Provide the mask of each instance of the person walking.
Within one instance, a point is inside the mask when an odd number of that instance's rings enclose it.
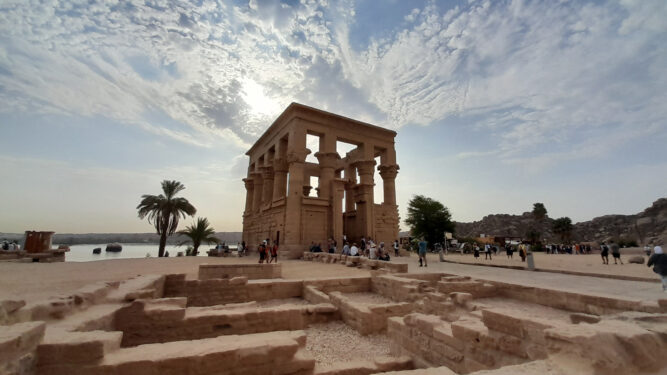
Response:
[[[618,244],[614,241],[612,240],[610,245],[610,249],[616,265],[617,263],[618,265],[617,260],[619,261],[622,266],[623,264],[623,263],[620,256],[620,248]]]
[[[605,243],[603,242],[601,246],[601,256],[603,263],[608,265],[609,263],[608,252],[609,254],[609,249]]]
[[[492,260],[492,256],[491,247],[489,244],[486,244],[485,247],[485,260],[490,259],[488,260]]]
[[[527,254],[526,245],[522,243],[522,244],[519,245],[519,256],[521,257],[521,261],[524,262],[525,262]]]
[[[395,253],[395,257],[398,257],[399,255],[399,241],[397,240],[396,239],[393,243],[394,253]]]
[[[653,271],[661,276],[662,282],[662,286],[663,292],[667,292],[667,255],[664,254],[661,246],[654,246],[654,254],[648,259],[647,266],[649,267],[653,265]]]
[[[418,245],[419,262],[419,266],[422,267],[422,265],[427,268],[427,261],[426,257],[427,251],[427,242],[422,238]]]
[[[271,262],[277,263],[278,247],[278,245],[276,241],[275,242],[274,240],[273,245],[270,249],[270,253],[271,257],[268,263],[273,263]]]

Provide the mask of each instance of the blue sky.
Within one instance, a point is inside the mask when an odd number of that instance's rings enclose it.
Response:
[[[0,194],[2,201],[0,232],[21,232],[30,228],[62,232],[122,232],[151,231],[153,227],[137,218],[135,208],[142,194],[158,192],[161,179],[177,179],[187,186],[183,193],[219,231],[240,231],[245,191],[241,180],[247,167],[246,150],[289,103],[294,101],[397,130],[397,161],[402,166],[396,183],[401,216],[412,194],[423,194],[444,202],[458,221],[478,220],[489,213],[521,213],[543,201],[552,217],[570,216],[575,222],[606,214],[639,212],[667,192],[667,2],[660,0],[568,1],[406,1],[395,0],[289,1],[54,1],[8,0],[0,3]]]

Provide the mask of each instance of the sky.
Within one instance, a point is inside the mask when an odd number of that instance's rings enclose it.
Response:
[[[667,2],[663,0],[555,1],[494,1],[308,0],[144,1],[2,0],[0,10],[0,232],[51,230],[63,233],[116,232],[151,232],[152,226],[137,217],[136,207],[142,194],[159,194],[162,179],[182,181],[186,188],[182,193],[218,231],[241,231],[245,196],[243,181],[249,163],[245,152],[291,102],[298,102],[397,131],[397,200],[402,218],[410,197],[419,193],[443,202],[457,221],[474,221],[493,213],[520,214],[531,209],[534,202],[544,203],[551,218],[569,216],[575,223],[606,214],[634,214],[667,194]]]

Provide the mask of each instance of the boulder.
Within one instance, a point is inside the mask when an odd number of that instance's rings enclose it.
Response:
[[[633,256],[628,259],[629,264],[630,263],[640,264],[644,264],[645,262],[645,260],[643,256]]]

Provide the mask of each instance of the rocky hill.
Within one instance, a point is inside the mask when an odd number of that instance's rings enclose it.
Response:
[[[591,220],[574,224],[572,239],[576,241],[607,241],[611,238],[636,241],[640,243],[667,244],[667,198],[661,198],[653,203],[652,206],[637,214],[631,215],[607,215],[595,218]],[[456,231],[457,236],[466,237],[476,237],[482,234],[494,236],[511,236],[524,237],[526,233],[534,222],[531,214],[527,212],[520,215],[497,214],[485,216],[481,221],[467,223],[457,222]],[[557,242],[561,240],[553,232],[553,218],[546,217],[536,229],[542,233],[541,237],[549,242]]]

